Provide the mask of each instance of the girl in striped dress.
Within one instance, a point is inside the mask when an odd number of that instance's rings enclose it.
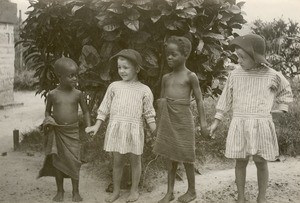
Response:
[[[145,119],[149,126],[152,132],[156,129],[155,118],[155,111],[153,107],[153,95],[149,87],[138,81],[138,77],[137,75],[141,68],[142,60],[141,55],[133,49],[126,49],[121,51],[111,58],[117,58],[118,72],[122,79],[121,81],[117,81],[110,84],[107,90],[103,100],[98,110],[97,120],[94,126],[87,127],[85,132],[89,133],[96,134],[102,123],[109,114],[109,122],[105,136],[104,149],[109,152],[113,152],[113,180],[114,190],[111,196],[106,199],[106,202],[112,202],[119,198],[120,192],[120,187],[125,158],[125,154],[129,154],[131,162],[132,176],[132,184],[130,194],[126,202],[134,202],[139,198],[138,186],[141,174],[141,154],[143,153],[144,139],[143,119]]]
[[[222,119],[228,110],[232,109],[233,113],[233,117],[230,125],[226,142],[226,148],[225,157],[236,159],[236,164],[235,171],[238,194],[238,202],[241,203],[245,202],[244,192],[246,173],[246,167],[249,160],[249,156],[252,156],[257,168],[258,184],[258,193],[257,202],[261,203],[266,202],[266,191],[268,183],[268,170],[267,161],[275,159],[279,154],[277,139],[274,124],[272,120],[271,112],[275,114],[288,111],[288,103],[292,102],[293,98],[289,83],[281,74],[270,68],[264,56],[265,52],[265,42],[260,36],[253,34],[237,37],[230,42],[235,47],[240,66],[230,73],[225,86],[217,104],[216,109],[217,110],[214,121],[210,128],[211,137]],[[271,111],[274,102],[278,104],[278,110]]]

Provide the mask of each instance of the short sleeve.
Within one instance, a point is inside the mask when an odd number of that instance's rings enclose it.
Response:
[[[233,75],[229,74],[228,78],[225,84],[225,86],[219,99],[216,106],[216,111],[215,118],[221,120],[224,118],[224,114],[231,109],[232,105],[232,89],[233,87],[232,76]]]
[[[291,103],[293,100],[293,96],[290,84],[286,78],[280,73],[278,73],[277,78],[278,86],[276,94],[276,98],[275,99],[276,103],[278,103],[278,109],[287,112],[288,110],[288,103]]]
[[[97,111],[97,119],[100,120],[106,121],[105,120],[109,114],[110,113],[110,109],[113,96],[113,92],[112,87],[113,83],[111,84],[110,84],[100,105],[99,109]]]
[[[153,95],[150,89],[148,87],[143,97],[143,115],[146,120],[147,124],[155,122],[155,114],[156,116],[155,110],[153,106]]]

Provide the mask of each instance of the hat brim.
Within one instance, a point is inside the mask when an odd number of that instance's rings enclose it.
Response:
[[[271,66],[271,65],[266,59],[264,55],[259,54],[255,52],[254,51],[251,45],[251,42],[249,41],[244,40],[242,36],[239,36],[230,41],[229,46],[233,49],[238,47],[239,48],[243,49],[246,53],[250,55],[257,64],[261,64],[263,63],[267,65]]]
[[[142,66],[142,64],[139,64],[132,55],[124,53],[118,53],[114,55],[109,59],[110,62],[116,59],[121,56],[122,57],[126,58],[135,63],[139,69],[144,70],[145,70]]]

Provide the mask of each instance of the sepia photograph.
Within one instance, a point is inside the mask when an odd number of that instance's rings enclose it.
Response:
[[[295,0],[0,0],[0,203],[46,203],[50,202],[117,203],[190,203],[300,203],[300,0]]]

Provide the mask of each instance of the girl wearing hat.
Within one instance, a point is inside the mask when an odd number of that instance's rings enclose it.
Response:
[[[217,104],[216,109],[217,110],[214,121],[210,128],[211,137],[213,135],[224,115],[228,110],[232,109],[233,113],[232,120],[230,125],[226,142],[226,148],[225,157],[236,159],[236,164],[235,171],[238,196],[238,202],[241,203],[245,202],[245,198],[244,194],[246,174],[246,167],[251,155],[257,168],[258,190],[257,202],[261,203],[266,202],[266,192],[269,174],[268,170],[267,161],[274,160],[279,154],[276,132],[272,118],[271,113],[279,113],[288,111],[288,103],[292,102],[293,98],[289,82],[278,72],[268,66],[269,64],[264,56],[265,52],[265,42],[260,36],[253,34],[249,34],[244,36],[240,36],[232,40],[231,43],[235,48],[240,66],[230,73],[225,86]],[[278,110],[271,111],[275,101],[278,105]]]
[[[137,200],[139,196],[138,186],[141,174],[141,154],[143,153],[144,139],[143,119],[145,119],[153,133],[156,128],[155,119],[155,111],[153,107],[153,95],[149,87],[138,81],[138,73],[142,67],[142,57],[137,51],[130,49],[124,49],[111,58],[113,59],[117,58],[118,72],[122,79],[121,81],[117,81],[110,84],[107,90],[103,100],[98,110],[97,120],[94,126],[88,127],[84,130],[88,133],[96,134],[102,123],[109,114],[109,123],[107,127],[104,144],[104,150],[113,153],[113,182],[114,190],[111,196],[106,199],[106,202],[112,202],[119,198],[120,192],[120,187],[125,159],[125,154],[129,154],[131,162],[132,176],[132,183],[131,190],[126,202],[133,202]]]

